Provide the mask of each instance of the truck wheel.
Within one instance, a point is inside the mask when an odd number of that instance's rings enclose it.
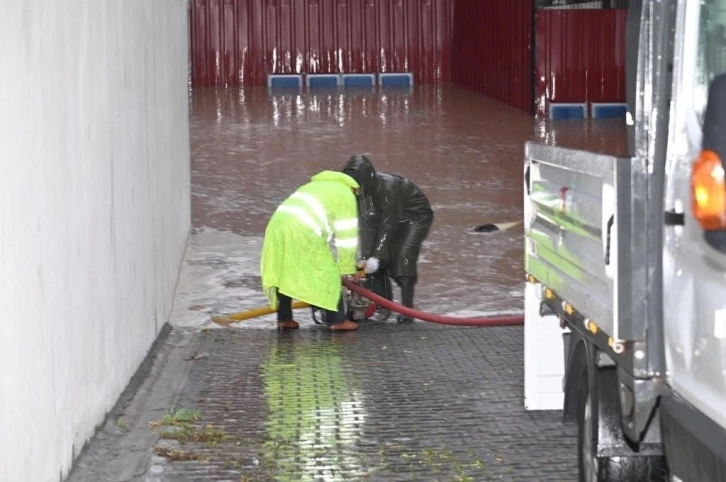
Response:
[[[580,383],[581,388],[578,412],[578,460],[579,478],[580,482],[596,482],[600,480],[599,473],[599,462],[596,452],[596,446],[597,434],[592,432],[597,430],[597,420],[592,413],[592,403],[590,399],[589,393],[587,376],[584,376]]]
[[[579,384],[578,417],[578,458],[579,478],[581,482],[664,481],[669,479],[663,456],[643,456],[624,454],[619,456],[607,457],[597,457],[597,448],[599,437],[598,410],[598,398],[590,396],[587,372],[584,369]],[[623,447],[624,452],[630,451],[629,447]]]

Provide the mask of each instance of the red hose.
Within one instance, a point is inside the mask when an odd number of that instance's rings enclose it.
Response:
[[[406,316],[433,323],[446,325],[459,326],[487,327],[502,326],[520,326],[524,324],[524,315],[501,316],[470,318],[461,318],[432,314],[405,307],[376,294],[348,280],[343,280],[344,286],[354,292],[367,298],[378,305]]]

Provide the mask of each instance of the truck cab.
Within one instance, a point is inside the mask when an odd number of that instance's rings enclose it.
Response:
[[[578,457],[580,480],[676,480],[706,482],[726,480],[726,185],[723,180],[726,157],[726,0],[631,0],[628,13],[626,89],[628,93],[629,152],[625,158],[528,142],[525,151],[525,268],[527,273],[525,335],[525,396],[528,409],[563,407],[565,418],[578,424]],[[549,363],[553,367],[548,375],[526,375]],[[552,350],[563,355],[553,366]],[[549,402],[541,402],[548,386]]]

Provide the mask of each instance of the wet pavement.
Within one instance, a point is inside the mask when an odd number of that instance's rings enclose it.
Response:
[[[525,413],[522,407],[521,329],[455,329],[420,323],[412,327],[393,324],[368,325],[357,332],[337,336],[315,329],[283,335],[266,330],[211,330],[201,335],[200,350],[211,355],[195,363],[184,393],[186,405],[198,408],[204,414],[201,422],[223,427],[230,440],[212,447],[203,442],[184,444],[185,451],[205,455],[205,464],[190,462],[158,463],[165,480],[181,480],[196,474],[209,480],[342,481],[400,481],[575,480],[573,430],[561,424],[559,412]]]
[[[184,367],[169,375],[174,394],[127,402],[113,417],[130,420],[127,429],[109,423],[89,450],[72,480],[224,480],[247,481],[409,480],[434,481],[537,480],[576,480],[574,428],[560,424],[561,412],[525,412],[523,406],[523,330],[519,327],[481,329],[445,327],[423,323],[411,325],[382,324],[363,326],[358,332],[332,335],[312,324],[308,311],[297,312],[303,329],[293,334],[277,334],[271,315],[223,329],[208,321],[211,314],[241,311],[266,305],[259,283],[259,252],[267,218],[287,195],[321,169],[340,169],[351,154],[367,153],[378,170],[398,173],[411,178],[429,197],[437,218],[422,251],[416,308],[434,313],[460,315],[522,312],[523,305],[523,243],[521,226],[495,234],[473,234],[473,225],[521,220],[523,143],[532,140],[622,155],[626,147],[624,125],[621,121],[544,123],[494,101],[456,87],[419,86],[412,90],[364,91],[273,94],[266,89],[225,90],[203,89],[192,93],[193,227],[171,320],[175,328],[165,356],[153,362],[157,368],[176,356]],[[164,402],[149,403],[146,399],[163,400],[200,411],[198,425],[211,424],[219,437],[211,440],[155,440],[156,450],[176,450],[176,457],[155,455],[154,446],[133,440],[146,424],[163,416]],[[136,446],[133,477],[113,478],[108,458],[123,466],[124,452],[118,446]],[[138,393],[154,392],[155,383],[147,382]],[[180,452],[201,460],[177,460]],[[173,354],[183,345],[186,355]]]

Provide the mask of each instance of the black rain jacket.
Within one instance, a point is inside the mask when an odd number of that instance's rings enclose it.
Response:
[[[361,189],[359,207],[361,254],[363,258],[378,257],[392,277],[409,276],[416,276],[416,263],[421,245],[428,234],[429,228],[433,220],[433,212],[427,198],[419,188],[408,179],[397,175],[376,172],[370,160],[366,156],[357,155],[350,158],[345,166],[344,171],[355,170]]]

